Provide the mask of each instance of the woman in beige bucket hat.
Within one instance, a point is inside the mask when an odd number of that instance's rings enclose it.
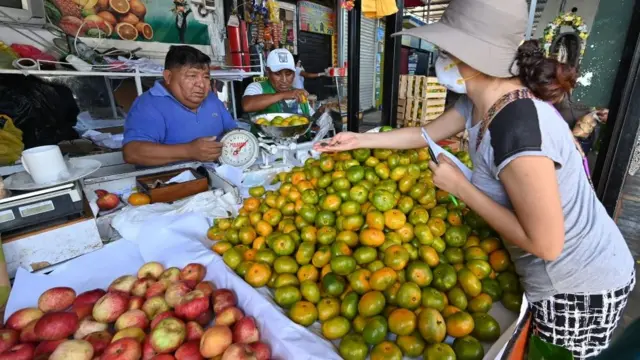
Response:
[[[439,81],[452,91],[466,94],[440,117],[423,128],[406,128],[384,133],[340,133],[325,143],[316,144],[315,149],[322,152],[344,151],[359,148],[411,149],[424,147],[427,136],[436,142],[453,136],[466,128],[469,132],[470,152],[475,168],[469,181],[450,159],[440,154],[439,164],[430,161],[434,184],[456,196],[486,221],[491,228],[501,235],[514,263],[531,310],[533,331],[545,341],[568,348],[577,360],[594,357],[607,347],[635,282],[634,262],[627,245],[616,225],[597,198],[584,169],[583,158],[566,123],[552,105],[564,99],[576,83],[576,69],[545,57],[537,41],[523,41],[527,18],[527,6],[525,0],[452,0],[439,22],[394,34],[415,36],[432,43],[441,49],[435,67]]]

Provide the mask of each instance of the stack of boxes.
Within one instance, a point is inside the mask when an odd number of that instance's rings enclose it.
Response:
[[[397,108],[397,127],[413,127],[424,126],[437,118],[444,113],[445,109],[447,93],[447,89],[443,86],[439,84],[436,77],[432,77],[408,75],[401,75],[400,80],[398,105]],[[466,148],[465,132],[462,132],[450,138],[438,142],[442,146],[449,146],[453,151],[458,151]]]
[[[400,81],[398,107],[397,108],[397,121],[398,127],[405,127],[424,126],[441,115],[444,111],[447,92],[446,88],[438,83],[437,78],[433,77],[406,75],[401,75]]]

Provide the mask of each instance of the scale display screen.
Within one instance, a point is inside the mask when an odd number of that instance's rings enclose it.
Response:
[[[18,208],[22,218],[26,218],[27,217],[44,213],[55,210],[55,206],[51,200],[45,201],[20,207]]]

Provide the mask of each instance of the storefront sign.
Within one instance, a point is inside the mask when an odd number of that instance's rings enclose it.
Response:
[[[333,9],[307,1],[298,1],[299,13],[299,27],[301,31],[305,31],[329,35],[333,35],[335,32],[335,14]]]

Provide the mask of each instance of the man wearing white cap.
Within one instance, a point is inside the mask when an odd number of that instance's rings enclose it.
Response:
[[[243,111],[256,114],[275,113],[293,113],[309,115],[313,115],[314,111],[309,106],[307,102],[308,93],[303,89],[294,89],[293,84],[295,76],[295,62],[292,54],[287,49],[275,49],[269,53],[266,64],[268,81],[251,83],[245,90],[242,100]]]

